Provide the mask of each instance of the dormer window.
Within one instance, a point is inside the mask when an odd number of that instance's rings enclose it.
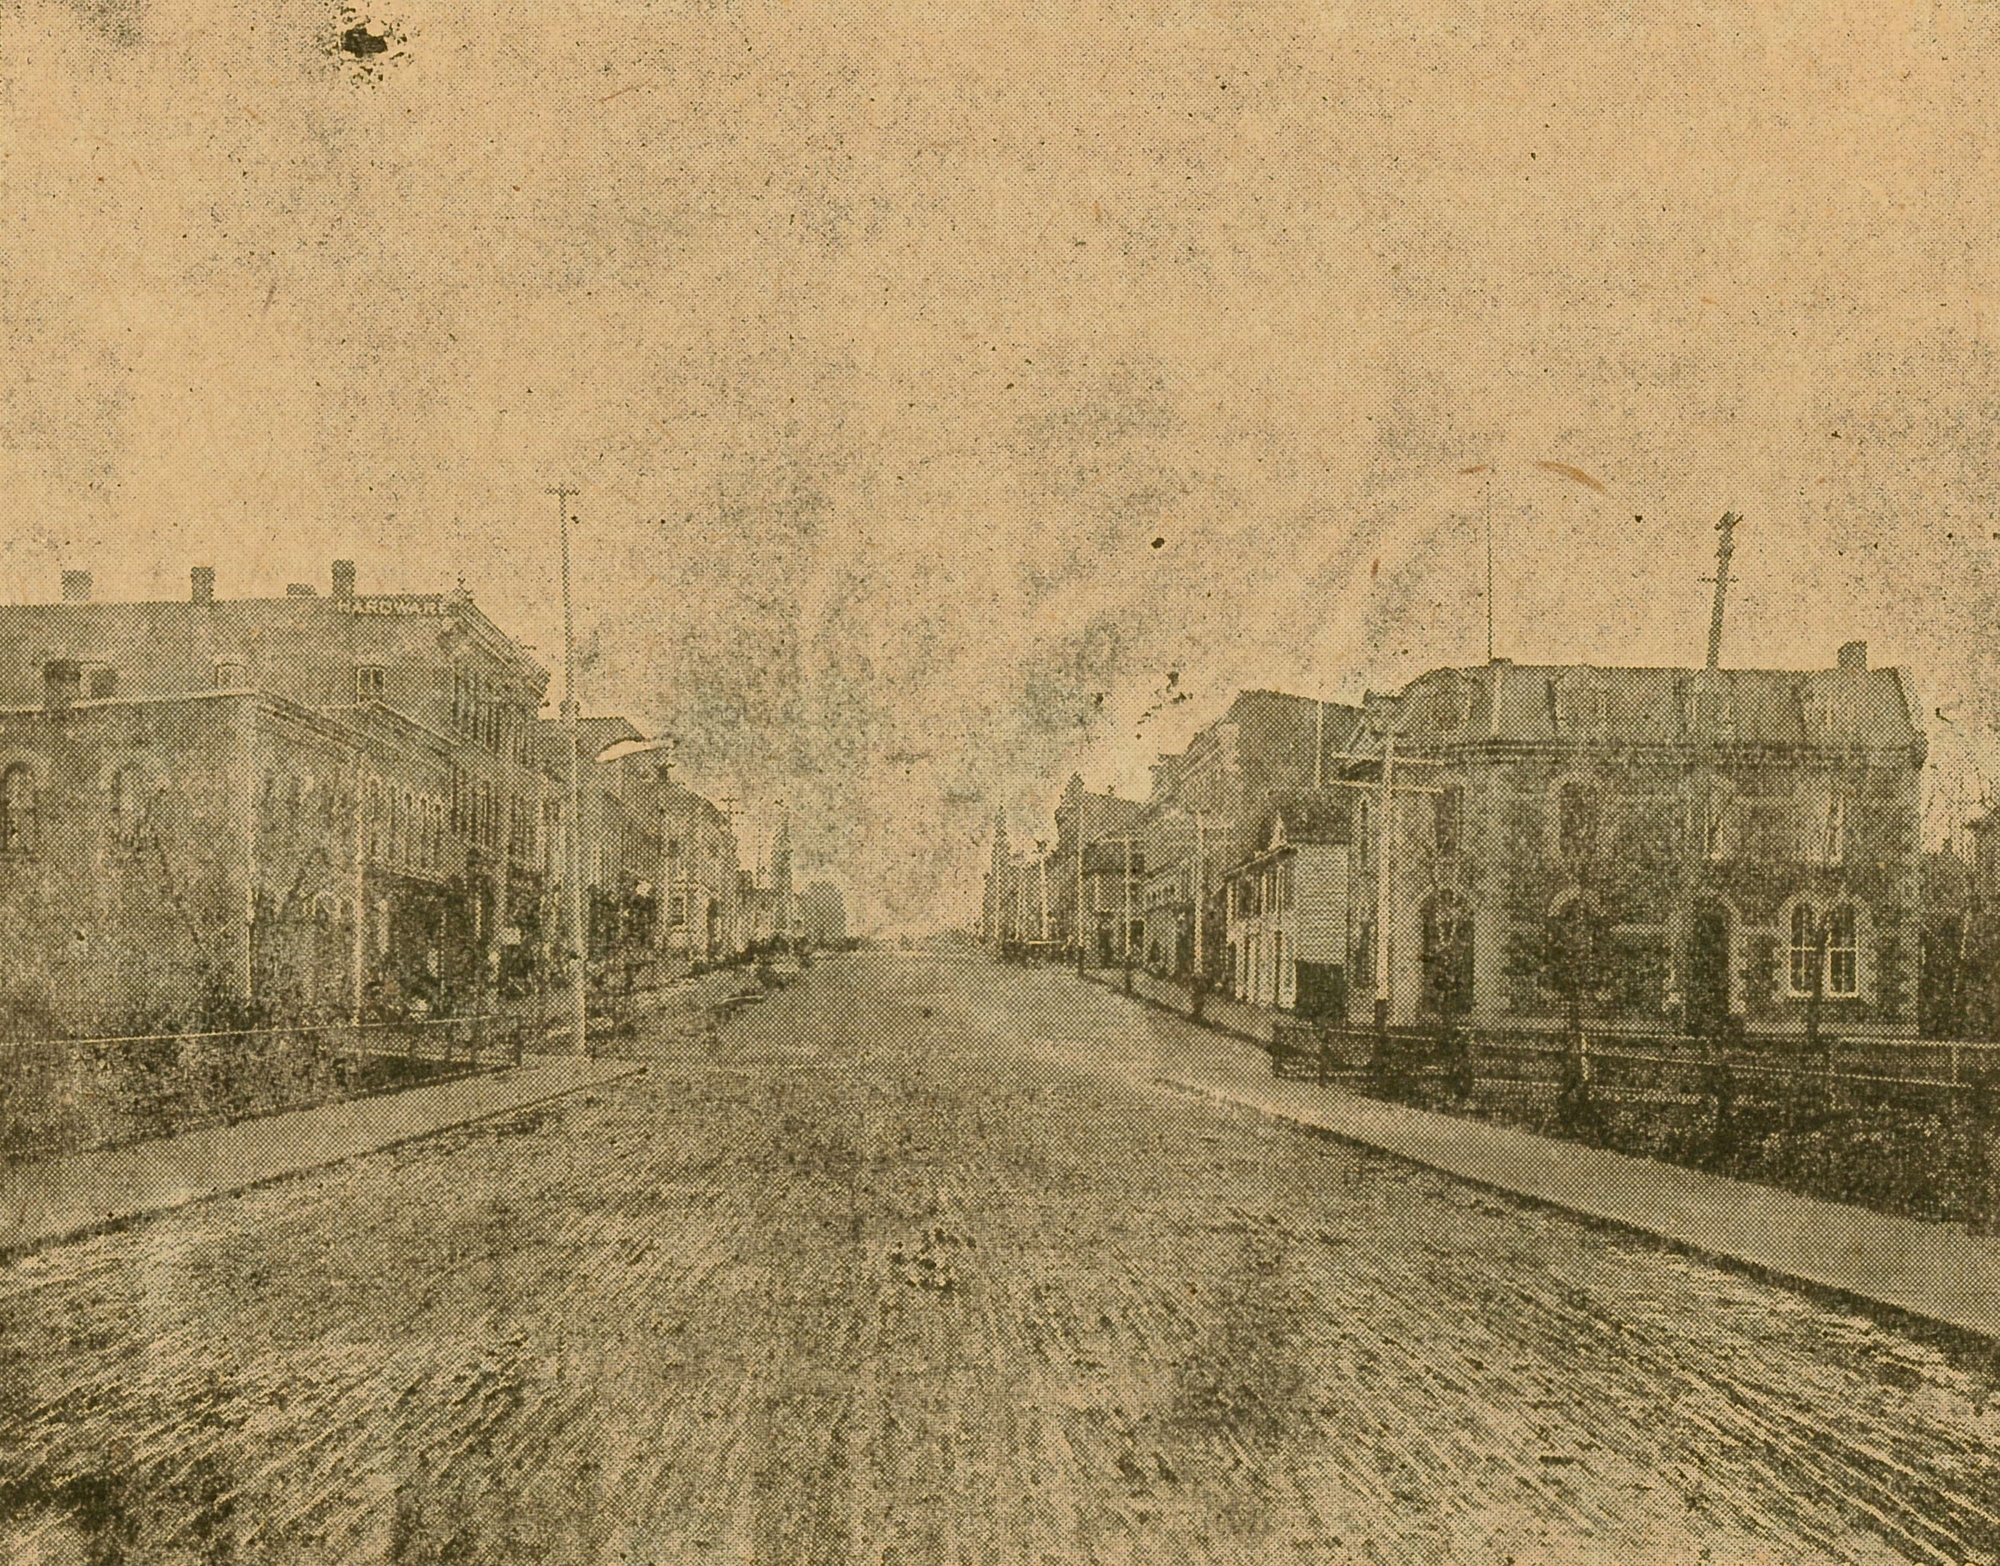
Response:
[[[1596,733],[1609,728],[1611,690],[1603,681],[1596,679],[1565,682],[1559,691],[1557,703],[1559,726],[1569,731]]]
[[[1453,732],[1461,728],[1466,720],[1466,691],[1457,676],[1448,676],[1439,679],[1432,688],[1431,711],[1434,724],[1441,732]]]
[[[381,665],[364,664],[355,666],[355,695],[358,702],[381,701],[386,692],[386,672]]]
[[[216,690],[234,690],[243,688],[247,682],[245,664],[239,659],[222,659],[216,661],[213,667],[213,685]]]

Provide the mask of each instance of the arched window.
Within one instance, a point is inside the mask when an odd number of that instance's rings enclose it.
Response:
[[[37,788],[33,772],[26,763],[14,763],[0,775],[0,853],[31,854],[37,846],[38,811]]]
[[[1594,854],[1598,845],[1601,810],[1598,792],[1588,783],[1572,779],[1563,782],[1558,788],[1556,804],[1557,845],[1561,857],[1572,862],[1586,860]]]

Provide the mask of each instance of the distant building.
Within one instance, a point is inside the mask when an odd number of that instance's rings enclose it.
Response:
[[[1226,910],[1225,985],[1235,999],[1315,1017],[1344,1018],[1347,1012],[1349,927],[1351,919],[1350,852],[1353,801],[1343,789],[1324,789],[1283,794],[1271,802],[1258,824],[1256,849],[1221,876]]]
[[[1072,776],[1055,811],[1056,837],[1049,855],[1048,871],[1054,944],[1073,960],[1081,952],[1102,963],[1121,961],[1128,945],[1139,950],[1144,935],[1138,919],[1145,868],[1144,850],[1135,834],[1142,806],[1137,802],[1085,790],[1080,776]]]
[[[1340,775],[1343,755],[1352,750],[1362,715],[1357,708],[1271,690],[1240,691],[1224,714],[1198,732],[1181,754],[1161,758],[1153,768],[1151,794],[1137,817],[1137,835],[1146,872],[1140,896],[1143,960],[1157,972],[1184,978],[1194,967],[1196,905],[1203,919],[1201,957],[1212,978],[1221,978],[1226,955],[1225,872],[1262,847],[1272,807],[1280,797],[1327,784]]]
[[[668,912],[667,937],[670,948],[694,958],[713,960],[743,952],[749,941],[740,899],[739,850],[732,822],[725,810],[687,786],[670,780],[663,783],[662,798],[666,837],[663,873]]]
[[[843,894],[834,883],[824,880],[817,880],[808,884],[800,895],[800,921],[802,938],[811,945],[818,947],[832,947],[844,942],[847,933],[846,916]]]

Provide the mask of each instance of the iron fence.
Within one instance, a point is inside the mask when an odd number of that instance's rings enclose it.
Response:
[[[0,1158],[12,1160],[102,1148],[519,1064],[525,1024],[513,1013],[468,1016],[418,1017],[257,1027],[72,1036],[45,1034],[0,1038]]]

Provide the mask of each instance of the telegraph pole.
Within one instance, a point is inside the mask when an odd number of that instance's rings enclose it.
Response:
[[[1392,832],[1391,826],[1394,804],[1394,731],[1385,730],[1382,759],[1381,793],[1378,817],[1375,965],[1375,1024],[1378,1038],[1385,1038],[1390,1018],[1391,974],[1389,955]]]
[[[1715,587],[1706,666],[1709,671],[1718,670],[1726,591],[1731,580],[1729,568],[1733,554],[1733,533],[1743,518],[1732,512],[1726,512],[1717,525],[1719,534],[1717,571],[1713,581]]]
[[[1196,844],[1193,877],[1194,924],[1193,935],[1193,966],[1196,983],[1200,983],[1204,972],[1203,932],[1205,905],[1205,812],[1197,811],[1196,816]]]
[[[584,925],[582,875],[581,765],[574,634],[569,515],[566,502],[579,492],[573,487],[559,484],[548,491],[559,499],[560,554],[564,628],[564,699],[562,708],[568,756],[568,782],[571,831],[567,867],[569,928],[572,959],[571,1014],[574,1046],[579,1053],[589,1053],[586,991],[587,941]]]
[[[1076,944],[1078,974],[1082,975],[1086,967],[1083,928],[1084,864],[1083,839],[1083,815],[1082,800],[1078,801],[1078,811],[1074,824],[1077,837],[1076,905],[1073,921],[1073,934]]]
[[[1123,910],[1124,934],[1122,945],[1124,961],[1129,968],[1132,958],[1131,931],[1132,921],[1133,837],[1128,833],[1123,840],[1124,854],[1124,887]]]

